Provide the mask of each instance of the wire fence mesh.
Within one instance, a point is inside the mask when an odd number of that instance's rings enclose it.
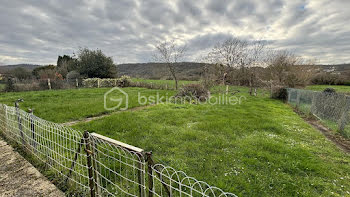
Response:
[[[319,119],[325,124],[332,129],[337,130],[346,137],[349,138],[350,136],[350,115],[349,117],[350,109],[350,97],[344,94],[334,93],[336,92],[323,91],[323,92],[307,90],[299,89],[288,88],[287,91],[288,95],[287,102],[294,106],[304,113],[310,113]]]
[[[151,152],[146,152],[142,149],[120,142],[98,134],[86,132],[82,133],[65,126],[47,121],[37,117],[20,109],[17,102],[15,107],[10,107],[0,103],[0,130],[2,134],[6,139],[22,148],[28,153],[45,165],[47,171],[51,171],[54,173],[55,181],[62,188],[71,195],[76,196],[142,196],[205,196],[220,197],[237,196],[231,193],[225,192],[218,188],[188,176],[183,172],[170,167],[154,163]]]
[[[5,137],[10,141],[15,143],[21,147],[27,152],[34,156],[38,160],[45,164],[48,169],[55,174],[56,182],[60,184],[64,184],[74,189],[78,193],[85,194],[85,191],[89,188],[87,187],[88,177],[86,163],[86,155],[80,151],[85,144],[81,139],[83,137],[81,133],[67,127],[62,126],[58,124],[52,123],[39,118],[18,108],[8,106],[1,104],[0,107],[0,129]],[[73,164],[75,170],[70,170]]]

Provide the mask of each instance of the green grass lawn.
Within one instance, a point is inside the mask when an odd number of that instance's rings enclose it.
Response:
[[[5,89],[5,84],[1,84],[0,82],[0,92]]]
[[[23,98],[24,102],[20,104],[21,109],[26,110],[29,108],[34,109],[34,114],[37,116],[49,121],[60,123],[76,120],[98,115],[112,112],[104,108],[104,94],[111,88],[85,88],[81,89],[57,90],[23,92],[5,93],[0,93],[0,102],[14,107],[14,102],[18,99]],[[175,93],[173,91],[155,90],[140,88],[123,88],[122,90],[129,94],[128,108],[133,108],[139,106],[138,99],[138,92],[142,96],[154,95],[158,92],[160,96],[165,95],[171,95]],[[122,94],[117,91],[111,94],[110,97],[120,98]],[[113,107],[114,103],[107,99],[107,107]],[[118,108],[125,107],[125,99],[122,105]],[[117,109],[113,111],[119,110]]]
[[[306,89],[311,90],[318,91],[322,91],[327,88],[334,88],[337,92],[346,93],[350,93],[350,86],[338,85],[310,85],[312,86],[307,86]]]
[[[237,96],[244,96],[248,99],[242,101],[242,105],[199,105],[161,104],[139,111],[118,113],[92,122],[76,125],[76,129],[99,133],[107,136],[153,152],[154,157],[157,161],[183,171],[196,178],[241,196],[343,196],[350,195],[350,156],[344,153],[328,140],[318,131],[314,129],[306,123],[287,105],[279,101],[270,99],[262,96],[256,97],[251,97],[244,93]]]
[[[132,78],[131,81],[133,82],[137,82],[152,83],[156,85],[163,85],[168,84],[169,87],[174,87],[175,85],[175,81],[173,80],[158,80],[146,79],[136,78]],[[188,84],[199,83],[199,81],[193,81],[179,80],[178,83],[179,86],[181,86],[185,84],[185,85]]]
[[[239,89],[240,93],[234,95],[243,102],[235,105],[215,105],[205,104],[201,105],[181,104],[160,104],[138,111],[127,111],[119,113],[94,121],[77,125],[73,128],[102,134],[115,139],[153,152],[156,161],[183,171],[189,175],[240,196],[350,196],[350,155],[344,153],[327,139],[318,131],[309,126],[304,120],[294,113],[291,107],[277,100],[272,100],[262,94],[257,97],[249,96],[247,88],[237,87],[230,87],[230,91]],[[12,105],[14,100],[22,97],[25,101],[20,105],[23,109],[34,108],[36,115],[45,119],[57,122],[64,122],[104,113],[108,113],[103,106],[103,95],[109,88],[89,89],[61,90],[14,93],[0,93],[0,103]],[[140,106],[137,100],[138,92],[143,96],[154,96],[158,92],[162,95],[173,95],[175,91],[165,91],[140,88],[123,88],[129,95],[129,108]],[[225,91],[225,87],[214,87],[216,97],[221,96],[217,93]],[[116,93],[112,98],[119,98],[122,94]]]

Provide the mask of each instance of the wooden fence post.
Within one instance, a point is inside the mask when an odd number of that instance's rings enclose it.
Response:
[[[98,77],[97,82],[97,87],[100,88],[100,79]]]
[[[153,177],[152,162],[151,158],[152,156],[152,152],[147,152],[146,154],[148,170],[148,197],[153,197]]]
[[[226,85],[226,95],[228,95],[229,87],[230,86]]]
[[[79,86],[79,82],[77,77],[75,81],[76,83],[76,88],[80,87]]]
[[[23,134],[22,119],[20,114],[19,103],[20,102],[24,100],[18,99],[15,103],[16,113],[18,122],[18,126],[22,141],[23,146],[25,144],[24,133]]]
[[[271,79],[270,81],[270,98],[274,97],[273,96],[273,83]],[[288,95],[289,95],[289,94],[288,93]],[[288,102],[289,102],[289,101],[288,100]]]
[[[51,89],[51,85],[50,78],[48,78],[48,87],[50,91]]]
[[[93,172],[92,157],[93,152],[92,152],[90,143],[89,138],[90,136],[88,131],[85,131],[84,133],[85,149],[87,156],[87,164],[89,180],[90,194],[91,197],[95,197],[95,188]]]
[[[159,169],[154,168],[156,169],[155,172],[164,188],[166,192],[168,197],[169,197],[173,196],[171,195],[171,191],[169,189],[167,185],[162,177],[161,173],[157,170]],[[153,170],[153,168],[151,167],[155,166],[154,162],[152,158],[153,157],[149,157],[147,158],[148,166],[150,166],[151,170]],[[149,174],[149,178],[151,176],[153,176]],[[153,185],[153,180],[152,183]]]

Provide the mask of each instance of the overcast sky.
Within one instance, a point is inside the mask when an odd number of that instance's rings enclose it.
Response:
[[[0,64],[34,63],[43,64],[56,63],[58,55],[71,54],[81,47],[87,47],[91,49],[101,49],[117,63],[148,62],[152,60],[154,45],[164,40],[177,40],[182,44],[187,44],[189,54],[186,60],[195,61],[199,56],[218,42],[232,35],[248,39],[261,39],[269,41],[270,47],[278,49],[288,49],[301,56],[318,59],[319,63],[328,64],[350,62],[350,0],[197,0],[95,0],[84,1],[66,0],[1,0],[0,7]]]

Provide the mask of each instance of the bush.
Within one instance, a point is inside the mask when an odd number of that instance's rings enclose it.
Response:
[[[116,66],[113,61],[112,57],[108,57],[100,50],[90,50],[86,48],[82,48],[84,49],[79,50],[78,55],[77,65],[77,69],[81,75],[91,78],[112,78],[116,76],[117,71]]]
[[[127,87],[131,86],[131,84],[130,77],[125,75],[120,78],[116,79],[114,78],[102,79],[96,78],[92,78],[84,79],[83,82],[82,81],[84,87],[92,88],[95,87],[116,87],[114,86],[121,87]]]
[[[15,91],[14,78],[10,78],[10,77],[6,79],[6,82],[4,91],[7,92],[11,92]]]
[[[131,81],[129,76],[125,75],[121,76],[118,80],[118,87],[129,87],[131,85]]]
[[[346,85],[350,83],[344,79],[346,78],[343,77],[343,76],[335,74],[329,73],[322,73],[317,75],[312,78],[311,83],[317,85]]]
[[[89,78],[87,79],[83,79],[82,83],[84,87],[90,88],[97,87],[98,87],[98,82],[99,78]]]
[[[176,96],[177,97],[186,97],[192,99],[198,100],[201,101],[205,101],[209,98],[210,94],[209,90],[203,87],[202,85],[198,84],[190,84],[183,86],[178,92]]]
[[[288,94],[287,89],[284,87],[276,87],[272,89],[272,93],[271,98],[276,99],[277,99],[285,101],[287,100]]]
[[[327,88],[323,90],[323,93],[326,94],[336,94],[336,90],[333,88]]]
[[[80,72],[74,71],[70,71],[66,76],[66,77],[68,80],[72,80],[79,79],[81,77],[79,73]]]
[[[71,86],[63,80],[58,80],[60,79],[51,81],[51,88],[54,89],[67,89],[71,88]]]
[[[117,79],[100,79],[100,87],[115,87],[117,84]]]
[[[34,82],[32,83],[25,83],[15,84],[15,90],[16,92],[27,91],[35,91],[42,90],[42,89],[39,84],[40,83]]]
[[[69,84],[62,80],[58,79],[54,80],[52,80],[50,81],[51,87],[51,89],[67,89],[71,87]],[[40,90],[47,90],[49,89],[48,82],[47,80],[40,80],[39,83]]]

